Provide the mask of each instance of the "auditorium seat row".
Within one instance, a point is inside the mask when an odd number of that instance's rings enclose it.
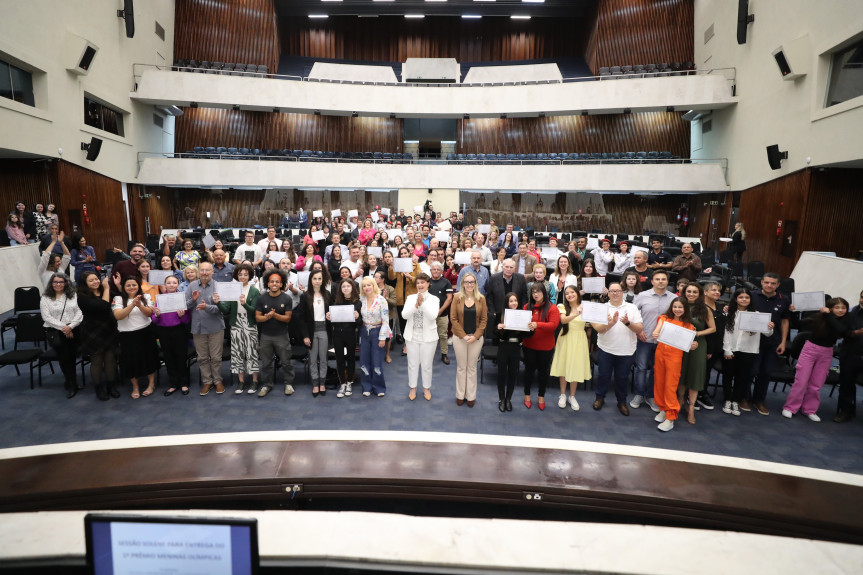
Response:
[[[670,64],[666,63],[639,65],[630,65],[606,67],[600,67],[599,74],[600,78],[610,76],[614,79],[628,79],[645,77],[670,76],[679,76],[686,75],[695,70],[694,64],[690,62],[678,63],[680,62],[674,62]]]
[[[516,154],[461,154],[449,153],[446,158],[448,164],[470,164],[474,163],[511,164],[572,164],[576,163],[585,164],[594,164],[604,162],[612,162],[620,164],[678,163],[690,163],[690,160],[673,155],[668,151],[659,152],[653,151],[647,152],[642,151],[638,152],[588,153],[546,153]]]
[[[180,154],[174,154],[178,157],[206,159],[264,160],[283,160],[288,159],[302,161],[326,161],[347,160],[383,163],[411,163],[414,158],[412,153],[353,152],[343,152],[300,150],[255,149],[231,147],[206,147],[196,146],[193,150]]]
[[[212,62],[204,60],[200,61],[192,60],[177,60],[174,66],[177,71],[241,76],[247,76],[264,77],[269,73],[268,66],[252,64]]]

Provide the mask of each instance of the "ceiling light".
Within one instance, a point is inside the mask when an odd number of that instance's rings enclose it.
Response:
[[[427,2],[445,2],[448,0],[424,0]]]
[[[473,14],[463,14],[465,15],[461,15],[462,19],[481,19],[482,17],[481,15]]]
[[[513,15],[512,14],[511,19],[518,20],[530,20],[532,16],[526,15]]]
[[[494,2],[497,0],[474,0],[474,2]]]
[[[308,18],[313,19],[327,19],[329,15],[323,14],[309,14]]]
[[[425,16],[422,14],[405,14],[405,18],[412,19],[423,19]]]
[[[523,3],[544,3],[545,0],[522,0]]]

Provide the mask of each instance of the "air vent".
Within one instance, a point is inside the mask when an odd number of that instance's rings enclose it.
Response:
[[[163,41],[165,41],[165,30],[156,20],[155,25],[155,32],[158,37]],[[712,31],[712,26],[711,29]]]
[[[704,35],[704,44],[707,44],[710,39],[714,36],[714,25],[712,24],[705,30]]]
[[[707,120],[703,120],[701,124],[702,128],[702,134],[706,134],[712,130],[712,119],[705,119]]]
[[[158,114],[153,113],[153,121],[156,126],[160,128],[160,129],[164,127],[164,118]]]

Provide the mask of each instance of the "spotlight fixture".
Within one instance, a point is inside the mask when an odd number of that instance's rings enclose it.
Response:
[[[359,116],[358,112],[354,111],[353,113],[352,111],[351,117],[353,117],[355,118]]]
[[[394,113],[390,113],[389,118],[392,119],[396,119],[396,114]]]
[[[624,108],[623,111],[624,114],[631,114],[632,112],[631,108]]]
[[[675,112],[675,110],[674,106],[667,106],[666,108],[666,112]]]
[[[272,113],[278,113],[280,112],[280,108],[278,107],[274,107],[272,111],[274,112]]]
[[[314,115],[316,116],[320,116],[321,114],[320,110],[314,110]]]
[[[500,115],[500,119],[505,119],[507,118],[507,114],[505,113],[504,113]]]
[[[468,120],[466,119],[470,119],[470,114],[464,114],[463,117],[463,119]]]
[[[190,108],[197,109],[199,106],[197,102],[190,102]]]
[[[233,105],[232,108],[233,111],[238,111],[240,110],[240,106],[238,105]]]
[[[540,112],[538,117],[543,118],[545,118],[546,117],[546,113],[544,112]]]
[[[588,116],[589,112],[587,110],[583,110],[581,113],[582,116]]]

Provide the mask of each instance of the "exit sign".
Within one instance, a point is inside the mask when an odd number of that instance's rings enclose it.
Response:
[[[717,201],[710,201],[710,205],[719,205],[719,202]]]

